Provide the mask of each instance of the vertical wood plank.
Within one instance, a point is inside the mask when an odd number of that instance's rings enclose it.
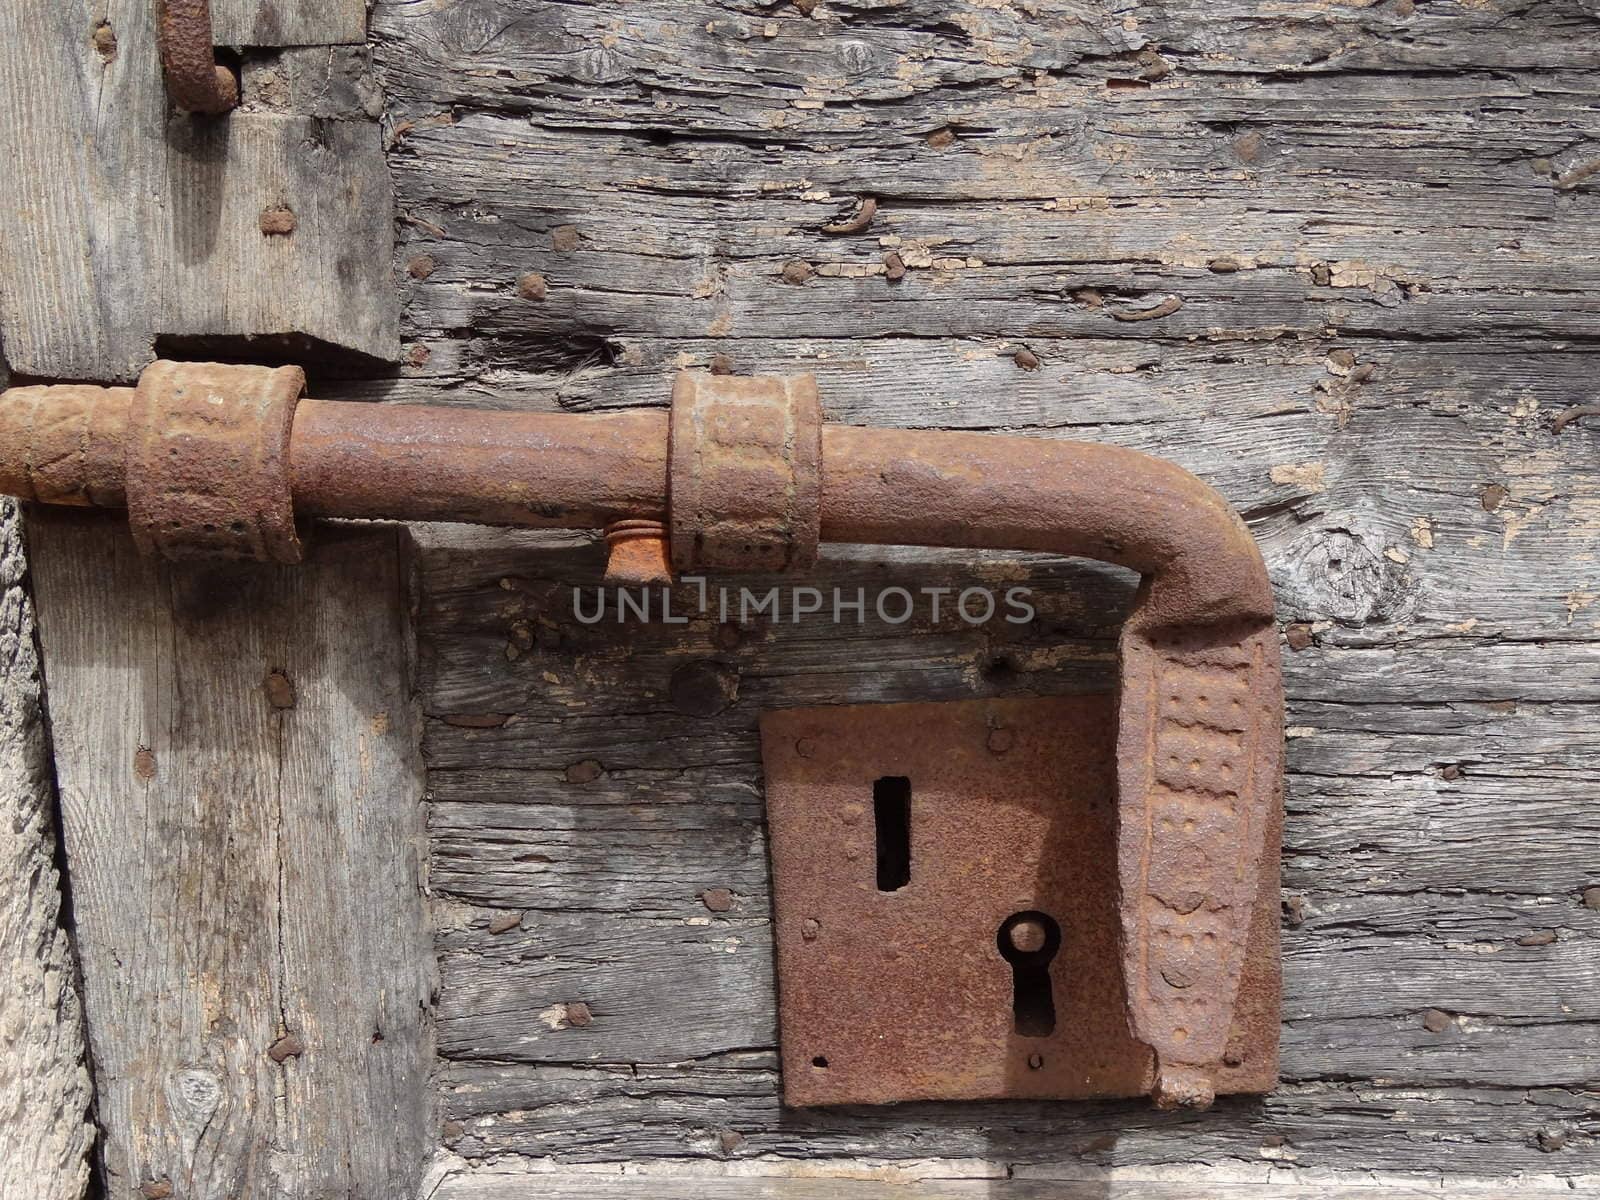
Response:
[[[167,572],[134,559],[124,531],[40,520],[35,530],[38,594],[59,686],[57,744],[83,966],[108,1196],[167,1181],[174,1196],[407,1195],[428,1138],[431,963],[418,894],[415,739],[405,685],[398,535],[373,531],[347,564],[321,557],[304,574]],[[151,0],[20,0],[0,6],[0,101],[16,118],[3,126],[9,185],[0,200],[0,328],[14,369],[45,378],[131,380],[154,357],[156,338],[294,335],[385,358],[397,348],[389,181],[373,114],[240,111],[215,121],[170,112],[161,76]],[[76,1199],[85,1183],[89,1089],[69,947],[58,927],[46,758],[20,548],[5,551],[0,646],[8,647],[0,705],[0,866],[25,883],[0,909],[0,1038],[25,1048],[0,1066],[0,1193]],[[363,0],[218,0],[216,39],[222,45],[321,45],[364,41]],[[264,655],[300,681],[296,707],[275,710],[233,669]],[[332,640],[352,652],[306,649]]]
[[[54,860],[53,795],[40,698],[39,664],[35,647],[32,606],[25,589],[20,524],[13,502],[0,503],[0,881],[0,1071],[0,1196],[58,1200],[80,1200],[88,1180],[88,1156],[93,1130],[87,1119],[92,1089],[83,1059],[82,1019],[68,937],[59,922],[60,897]]]
[[[241,1200],[328,1195],[389,1200],[414,1194],[429,1141],[432,961],[421,897],[422,786],[410,686],[403,533],[387,526],[326,534],[303,567],[173,567],[139,558],[119,521],[38,513],[29,528],[68,855],[71,865],[108,1196],[167,1181],[176,1200]]]
[[[389,356],[397,340],[397,307],[392,277],[392,192],[376,123],[251,113],[220,122],[173,121],[168,136],[172,184],[170,223],[149,235],[161,245],[167,289],[156,332],[205,337],[303,334],[379,357]],[[263,218],[270,211],[290,223],[291,233],[263,233]]]
[[[129,379],[149,360],[153,311],[158,297],[152,248],[144,238],[145,209],[163,205],[167,190],[161,175],[165,105],[155,39],[153,5],[144,0],[15,0],[0,6],[0,105],[11,118],[0,127],[7,160],[7,186],[0,202],[0,318],[7,357],[14,372],[47,377]]]
[[[376,122],[329,120],[240,110],[213,120],[170,111],[162,82],[151,0],[19,0],[0,6],[0,105],[25,117],[4,126],[9,185],[0,196],[0,325],[12,369],[29,375],[102,381],[131,380],[153,357],[156,337],[301,335],[382,359],[398,354],[398,305],[392,279],[391,187]],[[287,209],[293,218],[263,219],[268,210]]]

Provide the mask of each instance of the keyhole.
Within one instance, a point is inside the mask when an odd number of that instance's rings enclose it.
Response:
[[[1014,914],[1005,920],[998,931],[997,942],[999,952],[1011,965],[1013,973],[1013,1027],[1016,1034],[1029,1037],[1045,1037],[1054,1032],[1056,1019],[1049,965],[1059,949],[1061,941],[1060,927],[1054,919],[1042,912],[1026,911]]]

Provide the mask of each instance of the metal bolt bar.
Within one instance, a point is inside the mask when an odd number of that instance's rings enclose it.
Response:
[[[1207,1106],[1226,1048],[1271,817],[1280,800],[1282,696],[1272,595],[1262,558],[1243,522],[1220,495],[1177,465],[1114,446],[978,434],[817,426],[814,382],[691,376],[674,390],[674,410],[577,416],[293,400],[297,377],[256,369],[158,363],[135,389],[21,388],[0,397],[0,491],[43,502],[129,507],[146,543],[171,557],[196,550],[287,560],[298,554],[291,516],[466,521],[496,525],[613,528],[613,550],[648,553],[649,565],[616,559],[619,578],[664,569],[663,525],[678,567],[772,570],[808,564],[818,541],[1038,550],[1108,560],[1145,576],[1122,636],[1118,746],[1120,902],[1130,1027],[1156,1054],[1153,1094],[1161,1105]],[[240,464],[221,473],[209,465],[214,454]]]
[[[161,61],[168,91],[175,106],[181,111],[212,115],[224,113],[235,107],[239,102],[238,85],[232,72],[216,63],[209,0],[155,0]]]
[[[820,537],[830,542],[1033,550],[1094,558],[1130,567],[1151,577],[1135,618],[1143,629],[1270,617],[1273,599],[1259,552],[1237,513],[1214,490],[1175,464],[1115,446],[995,435],[823,425],[821,436]],[[621,520],[668,520],[668,414],[655,409],[580,416],[304,399],[295,408],[286,461],[295,512],[301,516],[462,522],[525,527],[603,528]],[[0,403],[0,491],[44,502],[126,505],[128,412],[134,389],[74,386],[11,389]]]
[[[603,528],[619,520],[667,518],[667,413],[658,409],[587,415],[504,412],[429,406],[397,406],[304,399],[297,409],[290,446],[291,487],[298,512],[314,516],[462,522],[525,527]]]

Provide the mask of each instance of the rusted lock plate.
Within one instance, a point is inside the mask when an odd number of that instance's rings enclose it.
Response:
[[[1095,695],[797,709],[763,713],[761,727],[773,871],[784,1094],[791,1105],[878,1103],[922,1099],[1085,1098],[1144,1095],[1154,1084],[1153,1054],[1130,1033],[1119,937],[1115,696]],[[1277,816],[1273,816],[1227,1049],[1216,1077],[1218,1093],[1269,1091],[1276,1081],[1279,1010]]]

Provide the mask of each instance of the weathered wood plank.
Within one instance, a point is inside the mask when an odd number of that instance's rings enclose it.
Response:
[[[160,162],[147,152],[162,141],[164,99],[156,56],[153,5],[123,0],[99,7],[85,0],[61,3],[39,0],[0,7],[0,100],[7,112],[29,116],[7,123],[5,134],[12,172],[5,202],[0,205],[0,236],[6,247],[0,274],[5,352],[13,371],[56,378],[132,377],[150,359],[149,294],[156,267],[142,233],[143,205],[129,203],[130,197],[165,195]],[[117,114],[114,133],[94,118],[101,111]],[[93,41],[102,17],[112,33]]]
[[[599,15],[591,6],[564,6],[509,23],[451,88],[423,67],[434,23],[451,26],[452,46],[469,42],[460,7],[377,32],[406,39],[391,65],[406,142],[396,165],[416,252],[435,258],[438,270],[415,286],[418,324],[461,329],[463,308],[536,329],[648,329],[670,336],[836,335],[844,326],[883,337],[906,330],[913,306],[919,333],[1174,339],[1228,333],[1439,337],[1461,332],[1593,337],[1593,325],[1567,292],[1595,270],[1580,233],[1595,204],[1587,165],[1600,159],[1593,69],[1532,79],[1377,72],[1240,75],[1181,65],[1148,88],[1107,88],[1070,70],[1060,79],[1013,61],[992,86],[951,88],[958,111],[900,97],[871,112],[829,100],[837,79],[820,73],[797,85],[775,62],[790,44],[880,47],[893,35],[876,31],[853,40],[780,32],[767,56],[750,60],[686,23],[660,70],[621,56],[605,85],[583,86],[581,70],[532,76],[506,47],[562,41],[562,24]],[[507,249],[541,269],[552,287],[545,303],[508,306]],[[828,237],[821,228],[863,193],[879,201],[873,226],[852,237]],[[1183,306],[1158,320],[1126,320],[1169,296]],[[892,248],[910,273],[890,286],[882,259]],[[801,286],[786,286],[782,271],[797,262],[814,272]],[[920,71],[925,62],[908,50],[888,66]],[[727,127],[759,113],[763,132]],[[692,111],[699,105],[722,116],[702,127]],[[929,146],[927,135],[953,129],[954,141]],[[584,53],[610,56],[605,34]],[[1457,55],[1474,53],[1464,23]],[[488,82],[484,55],[502,67]]]
[[[92,1090],[84,1059],[81,1011],[71,948],[60,918],[61,897],[55,860],[54,797],[42,710],[32,602],[25,589],[25,571],[17,510],[8,499],[0,508],[0,789],[0,903],[0,1145],[0,1196],[35,1196],[43,1200],[80,1200],[88,1183],[93,1127],[88,1120]]]
[[[443,1181],[433,1200],[519,1200],[533,1193],[545,1200],[862,1200],[902,1200],[913,1188],[891,1171],[885,1178],[809,1178],[748,1176],[682,1178],[664,1174],[558,1173],[503,1170],[454,1174]],[[915,1179],[915,1195],[930,1200],[1190,1200],[1200,1186],[1212,1200],[1373,1200],[1417,1200],[1438,1195],[1438,1189],[1426,1184],[1351,1182],[1294,1183],[1286,1182],[1219,1182],[1212,1172],[1190,1180],[1092,1179]],[[1471,1194],[1483,1200],[1570,1200],[1569,1190],[1475,1187]]]
[[[1083,198],[1081,172],[1068,165],[1024,199],[1000,204],[987,196],[884,197],[881,179],[842,181],[816,201],[783,197],[813,182],[809,174],[772,181],[776,197],[750,197],[709,180],[685,183],[685,196],[660,196],[643,179],[566,179],[541,206],[527,193],[537,175],[511,183],[498,174],[500,161],[541,162],[552,176],[570,154],[601,164],[627,159],[618,140],[538,132],[517,119],[474,116],[448,125],[421,125],[407,137],[408,150],[449,162],[444,185],[404,158],[396,168],[413,222],[405,252],[433,259],[438,269],[411,287],[419,328],[527,335],[635,330],[672,338],[833,337],[853,326],[863,336],[892,337],[918,326],[965,338],[1263,339],[1282,336],[1439,339],[1454,336],[1595,339],[1594,314],[1570,302],[1569,287],[1594,286],[1595,268],[1583,246],[1545,233],[1556,214],[1591,211],[1593,200],[1547,189],[1526,215],[1492,194],[1458,207],[1416,197],[1344,221],[1328,196],[1240,196],[1233,203],[1159,195],[1122,199],[1118,180]],[[879,195],[874,229],[851,240],[820,233],[859,192]],[[699,189],[723,191],[716,237],[697,222]],[[548,281],[543,302],[513,300],[515,280],[534,269]],[[888,282],[884,258],[893,252],[908,269],[903,280]],[[660,152],[643,170],[672,171],[675,164]],[[569,228],[576,244],[555,252],[556,230]],[[953,205],[960,199],[982,207],[982,220]],[[1273,202],[1305,211],[1251,213]],[[1588,137],[1570,127],[1552,136]]]
[[[19,3],[0,9],[0,93],[7,105],[8,190],[0,212],[0,317],[11,367],[39,377],[129,379],[150,359],[158,335],[302,332],[380,354],[393,342],[394,307],[386,291],[372,286],[329,303],[330,287],[387,281],[387,183],[373,125],[337,127],[326,135],[359,176],[384,183],[384,194],[308,212],[312,223],[296,238],[268,242],[259,225],[264,201],[250,187],[298,197],[328,193],[328,154],[308,177],[301,154],[285,157],[311,128],[241,113],[227,127],[234,138],[209,144],[219,128],[168,115],[155,49],[152,4],[142,0],[101,3]],[[0,913],[7,1054],[0,1070],[6,1151],[0,1158],[0,1192],[76,1198],[87,1180],[89,1094],[73,961],[56,919],[51,790],[43,746],[29,609],[21,593],[22,556],[6,535],[8,674],[5,690],[5,856],[8,878],[21,881]],[[332,234],[365,232],[382,253],[375,261],[332,262],[319,225]],[[114,1028],[124,1009],[100,1013],[101,1040],[131,1039],[101,1063],[139,1054],[137,1012],[125,1032]],[[254,288],[219,287],[217,279],[261,268]],[[364,8],[343,3],[346,33],[363,29]],[[210,176],[225,164],[232,190]],[[137,1087],[152,1080],[122,1079],[117,1087]],[[116,1111],[102,1094],[100,1117]]]
[[[869,1172],[931,1159],[993,1176],[1191,1169],[1474,1173],[1583,1183],[1598,1162],[1593,780],[1600,478],[1586,422],[1553,432],[1554,414],[1594,396],[1596,254],[1600,13],[1589,0],[1353,4],[996,4],[985,0],[573,3],[384,1],[374,11],[375,55],[391,100],[409,354],[399,378],[348,386],[350,396],[568,411],[665,403],[670,372],[724,355],[742,372],[816,371],[830,419],[1106,440],[1175,459],[1218,486],[1247,516],[1267,555],[1291,644],[1286,882],[1284,1089],[1177,1122],[1134,1106],[946,1106],[805,1113],[778,1106],[755,715],[764,706],[1103,688],[1129,578],[1048,560],[831,550],[815,582],[869,587],[1008,578],[1040,589],[1042,618],[1025,630],[978,631],[921,617],[909,625],[587,626],[573,619],[569,585],[597,578],[602,554],[592,539],[448,537],[425,555],[421,636],[442,970],[441,1035],[454,1149],[472,1163],[515,1154],[576,1164],[689,1159],[702,1169]],[[713,720],[676,711],[670,674],[699,659],[737,672],[738,698]],[[822,228],[868,194],[879,204],[869,228],[839,237]],[[706,888],[730,889],[728,912],[706,909]]]
[[[211,0],[214,42],[224,46],[314,46],[363,42],[366,34],[366,0]]]
[[[6,4],[0,12],[0,93],[7,105],[8,192],[0,210],[0,316],[11,366],[36,377],[131,379],[152,356],[157,339],[290,334],[383,356],[393,351],[395,308],[389,282],[389,182],[370,110],[336,123],[245,110],[213,123],[168,113],[148,0]],[[404,983],[427,965],[415,889],[394,899],[414,919],[387,942],[354,936],[348,960],[296,942],[297,917],[279,923],[269,899],[322,912],[353,884],[346,864],[316,862],[318,849],[380,845],[409,856],[415,848],[388,817],[341,841],[289,835],[278,847],[316,864],[309,883],[287,862],[274,880],[228,861],[221,847],[203,870],[177,859],[110,871],[115,903],[91,886],[76,915],[82,945],[116,947],[117,959],[90,954],[101,1124],[111,1133],[101,1165],[113,1192],[176,1177],[180,1196],[210,1195],[246,1174],[263,1190],[268,1178],[379,1196],[414,1178],[429,1141],[422,1014]],[[6,790],[5,859],[22,886],[0,912],[7,1056],[0,1068],[0,1109],[7,1113],[0,1193],[78,1196],[86,1175],[88,1081],[66,937],[56,929],[48,773],[27,758],[42,752],[28,615],[20,599],[21,557],[7,551],[9,664],[5,763],[16,777]],[[366,12],[359,0],[313,5],[290,0],[218,3],[222,41],[361,40]],[[320,739],[369,753],[368,773],[396,782],[409,761],[410,727],[385,735],[361,728]],[[65,762],[81,806],[114,808],[133,760],[121,761],[103,782],[88,759],[101,748],[70,743]],[[260,1063],[270,1005],[303,1021],[309,1040],[328,1039],[279,1070]],[[297,779],[309,756],[289,728],[280,735],[281,762],[252,745],[276,784],[315,804],[330,778]],[[250,1115],[229,1108],[241,1125],[207,1124],[210,1103],[252,1107],[278,1142],[269,1148],[249,1141]],[[225,741],[185,784],[209,792],[243,763],[227,761]],[[42,602],[57,636],[85,613],[57,591]],[[262,211],[282,203],[299,209],[294,233],[267,235]],[[158,674],[166,647],[146,639],[142,667]],[[242,785],[267,819],[266,775]],[[207,1054],[151,1030],[211,1037]],[[148,991],[129,996],[121,969],[128,959]],[[364,1117],[396,1140],[350,1130],[343,1122]],[[375,983],[392,991],[382,1002],[348,1005]],[[87,639],[117,627],[110,607],[101,626],[73,630]],[[243,839],[258,851],[276,842],[271,829]],[[150,1013],[187,989],[192,1005]],[[63,669],[94,673],[87,640],[83,660]],[[107,854],[133,854],[147,830]],[[357,920],[362,912],[348,901],[331,914]],[[229,829],[217,810],[208,814],[211,834]],[[164,735],[195,732],[176,715]],[[352,1028],[371,1015],[394,1028]],[[209,629],[215,645],[229,644],[218,620]],[[253,943],[234,960],[229,939]],[[98,688],[79,675],[80,700]],[[85,596],[108,581],[82,580]],[[365,1049],[380,1032],[388,1050]],[[297,110],[322,117],[325,104]],[[247,12],[254,32],[238,34]],[[339,1157],[360,1145],[354,1164]]]
[[[383,359],[395,356],[397,316],[390,259],[393,238],[391,189],[376,122],[239,112],[223,123],[175,119],[168,127],[169,160],[174,176],[167,229],[154,232],[166,295],[154,318],[155,333],[201,338],[277,335],[312,338]],[[265,233],[268,211],[293,224],[290,233]]]
[[[1274,1171],[1412,1173],[1437,1185],[1470,1176],[1558,1185],[1563,1177],[1586,1179],[1581,1149],[1593,1135],[1593,1096],[1569,1089],[1398,1088],[1377,1083],[1286,1085],[1266,1098],[1222,1101],[1209,1115],[1176,1119],[1138,1103],[1002,1103],[968,1106],[927,1104],[833,1110],[782,1109],[777,1099],[776,1056],[736,1055],[723,1060],[674,1066],[528,1067],[454,1064],[445,1071],[446,1141],[468,1161],[511,1150],[573,1164],[638,1159],[696,1160],[710,1171],[729,1161],[756,1164],[768,1173],[818,1174],[831,1162],[854,1159],[905,1166],[935,1176],[989,1163],[1016,1176],[1089,1176],[1210,1166],[1222,1173],[1264,1180]]]
[[[1559,0],[1527,9],[1505,0],[1420,6],[1408,12],[1377,5],[1264,11],[1254,0],[1185,1],[1140,7],[1136,14],[1102,2],[1003,6],[976,0],[918,0],[886,6],[870,0],[832,0],[805,14],[800,7],[739,0],[682,4],[661,0],[631,3],[624,21],[605,3],[563,4],[552,9],[522,0],[488,0],[442,7],[427,0],[383,0],[374,14],[374,34],[411,48],[393,68],[406,93],[555,110],[592,106],[598,118],[630,127],[665,120],[712,132],[739,129],[770,138],[777,132],[828,137],[830,122],[859,132],[914,121],[941,100],[980,105],[961,91],[985,84],[1064,86],[1117,78],[1135,95],[1140,84],[1178,86],[1191,74],[1341,77],[1372,73],[1426,88],[1431,68],[1469,81],[1482,72],[1594,67],[1593,46],[1572,44],[1592,33],[1595,13],[1588,0]],[[850,103],[874,102],[887,111],[866,121]],[[638,81],[651,83],[662,95],[619,86]],[[771,120],[781,110],[794,124]]]
[[[12,170],[0,221],[7,252],[0,260],[0,319],[9,363],[18,373],[53,378],[130,380],[150,361],[158,337],[298,335],[381,358],[395,354],[396,311],[390,275],[390,187],[375,123],[296,119],[248,110],[209,121],[169,112],[155,43],[154,6],[145,0],[35,2],[6,5],[0,17],[0,98],[10,112],[30,114],[6,128]],[[280,205],[296,213],[293,232],[266,233],[262,214]]]
[[[444,934],[440,1050],[453,1061],[544,1064],[690,1062],[775,1042],[770,938],[762,904],[744,895],[739,919],[650,921],[527,912],[512,933],[486,934],[487,922]],[[1287,1081],[1325,1082],[1346,1078],[1386,1079],[1391,1085],[1438,1086],[1463,1081],[1499,1087],[1588,1086],[1595,1064],[1573,1048],[1584,1043],[1597,1019],[1588,991],[1593,923],[1553,914],[1568,939],[1549,948],[1520,948],[1514,938],[1534,933],[1534,923],[1498,928],[1471,904],[1440,904],[1460,937],[1480,939],[1442,959],[1438,942],[1420,933],[1303,935],[1289,939],[1282,1076]],[[1434,1031],[1423,1022],[1436,1011],[1443,1028]],[[569,1015],[578,1003],[585,1007],[580,1022]]]
[[[140,559],[119,523],[39,513],[30,524],[29,541],[49,675],[49,700],[92,1048],[107,1195],[120,1195],[166,1179],[185,1200],[330,1194],[386,1200],[415,1188],[432,1131],[429,1096],[431,963],[420,890],[421,787],[407,674],[402,535],[383,527],[323,536],[308,563],[298,568],[177,569]]]

